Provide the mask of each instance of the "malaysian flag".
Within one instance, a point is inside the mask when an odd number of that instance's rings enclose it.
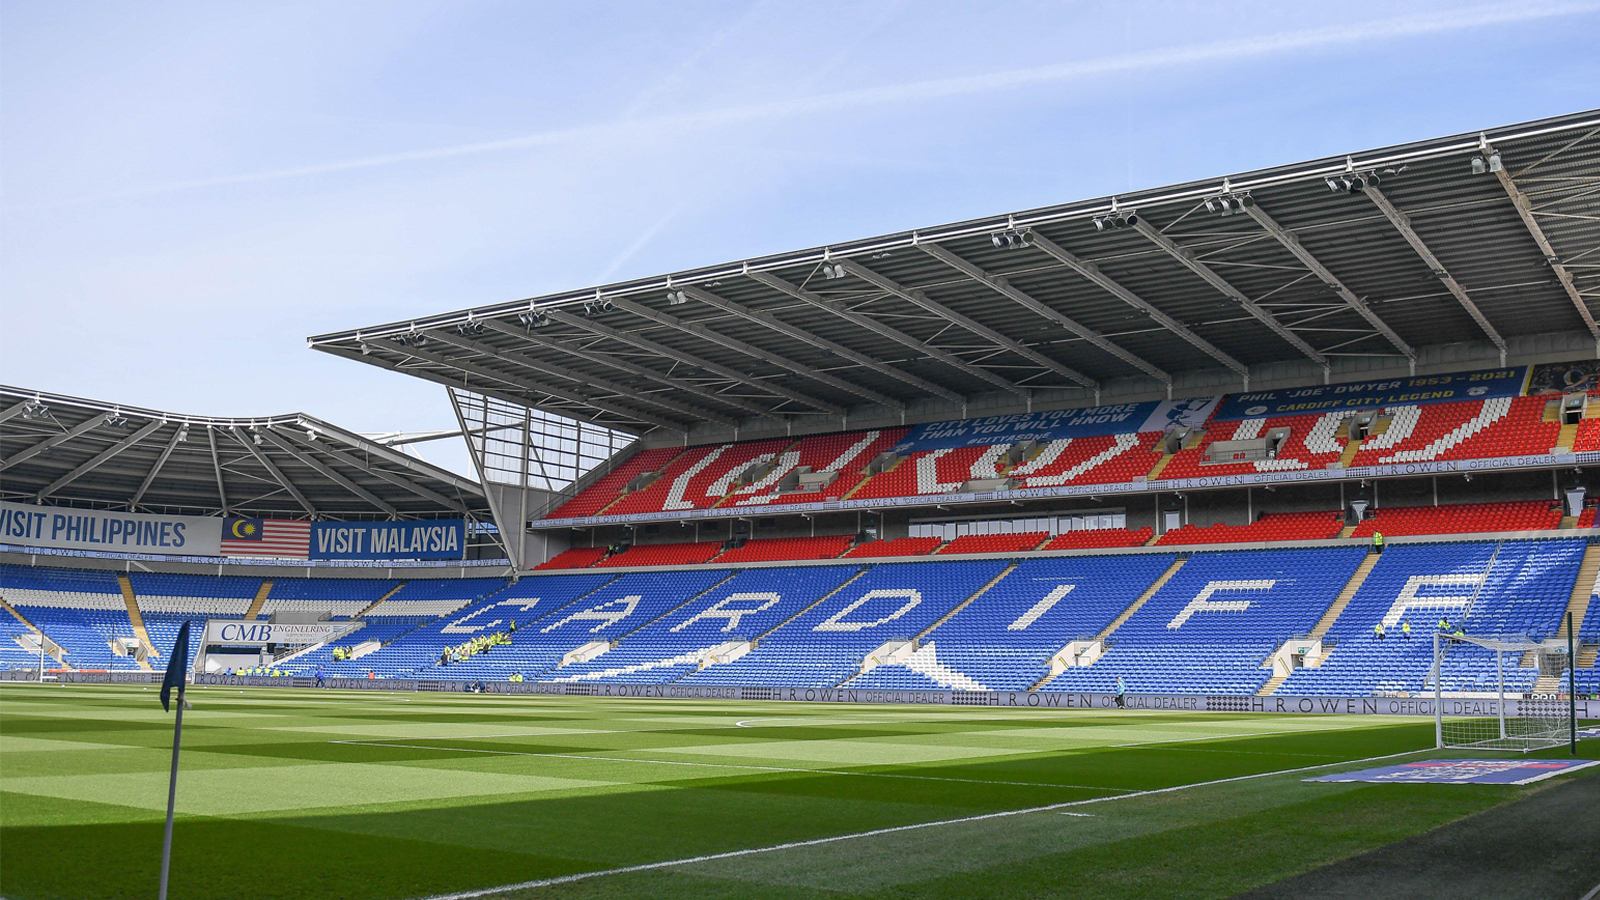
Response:
[[[306,559],[309,555],[310,522],[304,521],[261,519],[240,519],[230,518],[224,520],[221,551],[225,557],[272,557]]]

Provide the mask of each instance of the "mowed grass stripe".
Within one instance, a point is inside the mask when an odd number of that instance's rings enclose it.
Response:
[[[231,835],[257,829],[264,841],[241,851],[202,856],[205,873],[174,897],[412,897],[1111,797],[1224,777],[1379,755],[1431,744],[1431,724],[1237,715],[883,707],[365,693],[198,690],[185,722],[185,766],[179,782],[180,809],[188,798],[203,815],[179,816],[188,840],[225,825]],[[44,720],[67,729],[20,728],[23,741],[50,741],[48,747],[24,744],[4,756],[0,785],[54,793],[11,793],[0,807],[0,894],[12,898],[149,896],[160,841],[112,866],[127,842],[145,842],[165,800],[164,769],[149,764],[170,746],[171,721],[148,691],[103,687],[0,686],[0,739],[15,728]],[[1043,817],[1098,828],[1127,820],[1125,815],[1080,820],[1056,815],[1021,817],[1031,824],[987,847],[990,860],[1014,857]],[[1157,832],[1193,819],[1174,814],[1195,804],[1145,798],[1117,809],[1152,808],[1149,828]],[[894,885],[929,876],[912,857],[866,865]],[[252,881],[274,867],[324,866],[332,881]],[[437,740],[371,739],[370,729],[451,734]],[[249,772],[264,785],[229,798],[229,773]],[[1348,788],[1326,785],[1285,787],[1290,796],[1325,796]],[[1173,747],[1115,748],[1114,744],[1183,738]],[[779,871],[778,858],[807,852],[763,854],[762,871]],[[1238,811],[1227,803],[1204,812],[1222,821]],[[93,754],[92,745],[137,745]],[[911,832],[926,844],[939,829]],[[61,864],[72,850],[88,864]],[[52,842],[54,856],[29,849]],[[736,866],[731,859],[696,870]],[[55,745],[81,743],[88,753]]]

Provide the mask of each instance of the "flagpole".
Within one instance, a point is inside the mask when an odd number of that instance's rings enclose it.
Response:
[[[176,786],[181,740],[188,658],[188,641],[190,624],[186,621],[180,629],[169,658],[160,696],[164,709],[168,703],[170,688],[175,684],[178,690],[176,715],[167,807],[159,881],[159,900],[166,900],[167,896],[172,842]]]

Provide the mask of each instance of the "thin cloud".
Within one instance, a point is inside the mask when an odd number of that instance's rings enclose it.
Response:
[[[73,201],[77,203],[323,175],[409,163],[590,142],[613,142],[636,133],[643,135],[783,119],[875,106],[920,103],[1054,84],[1093,77],[1247,59],[1486,28],[1600,11],[1600,2],[1496,5],[1330,26],[1188,46],[1153,49],[1076,62],[827,93],[759,104],[578,126],[490,141],[385,154],[355,159],[164,184],[130,192]]]

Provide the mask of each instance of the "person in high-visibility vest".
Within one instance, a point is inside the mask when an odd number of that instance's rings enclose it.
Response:
[[[1411,632],[1411,629],[1408,620],[1402,620],[1401,627],[1402,632],[1405,639],[1409,640]]]
[[[1384,640],[1385,636],[1385,629],[1381,620],[1375,626],[1374,630],[1376,639],[1380,641]]]
[[[1441,618],[1437,627],[1439,632],[1446,633],[1448,632],[1450,627],[1447,618]]]
[[[1375,552],[1380,555],[1384,552],[1384,535],[1380,532],[1375,531],[1372,536],[1372,544]]]

